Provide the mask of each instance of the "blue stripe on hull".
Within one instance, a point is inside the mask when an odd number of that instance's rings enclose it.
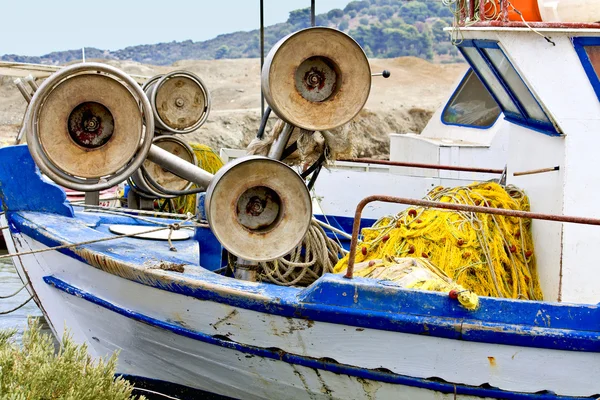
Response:
[[[170,323],[158,320],[136,312],[122,308],[85,291],[77,288],[53,276],[46,276],[43,281],[59,290],[87,301],[131,319],[159,328],[170,331],[176,334],[206,343],[261,357],[277,360],[305,367],[318,369],[359,378],[388,383],[425,389],[437,392],[502,399],[527,400],[560,400],[594,399],[598,396],[582,397],[559,396],[550,392],[540,393],[522,393],[506,391],[494,388],[457,385],[445,382],[405,376],[392,373],[361,368],[320,359],[292,354],[279,350],[279,351],[241,344],[225,340],[202,333],[193,331]]]

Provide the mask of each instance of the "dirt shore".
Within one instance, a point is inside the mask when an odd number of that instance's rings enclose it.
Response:
[[[410,57],[393,59],[370,59],[373,72],[379,72],[386,69],[392,73],[389,79],[379,77],[373,78],[371,93],[365,108],[348,127],[356,156],[386,158],[389,152],[388,133],[420,132],[434,112],[449,95],[454,84],[467,69],[466,64],[433,64],[421,59]],[[218,150],[223,147],[244,148],[255,135],[260,122],[260,61],[256,59],[234,59],[236,60],[180,61],[169,67],[159,67],[130,62],[110,62],[129,73],[150,76],[175,70],[189,70],[200,76],[210,90],[212,99],[212,110],[207,122],[198,130],[184,136],[187,141],[206,144]],[[24,100],[16,88],[11,77],[0,77],[0,144],[11,143],[19,129],[26,105]]]

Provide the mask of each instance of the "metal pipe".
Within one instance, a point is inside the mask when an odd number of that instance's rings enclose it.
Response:
[[[151,145],[148,154],[147,159],[157,164],[183,179],[187,180],[196,184],[201,187],[206,188],[208,187],[214,175],[209,173],[195,165],[186,161],[179,157],[155,145]]]
[[[562,30],[583,29],[600,29],[600,23],[589,23],[567,22],[530,22],[524,23],[521,21],[499,21],[496,20],[492,21],[485,21],[477,22],[469,27],[484,28],[494,27],[511,28],[519,28],[529,30],[532,28],[536,30],[550,29],[555,30],[564,29]]]
[[[272,144],[268,154],[268,157],[273,159],[280,160],[294,128],[294,126],[288,123],[285,123],[284,127],[279,135]]]
[[[533,219],[580,224],[600,226],[600,219],[537,213],[514,210],[502,209],[468,205],[447,203],[424,200],[379,195],[375,195],[364,198],[357,206],[354,219],[348,266],[345,276],[345,278],[352,279],[356,255],[356,250],[362,212],[365,206],[370,203],[377,201],[417,206],[450,210],[498,215],[512,217]]]
[[[321,226],[345,238],[350,239],[352,238],[352,236],[345,232],[326,223],[315,218],[313,218],[313,222],[314,221]]]
[[[315,0],[311,0],[311,26],[314,27],[316,23],[315,20]]]
[[[353,162],[360,163],[380,165],[385,165],[405,167],[409,167],[427,169],[447,170],[454,171],[473,172],[480,173],[501,174],[505,171],[502,169],[492,169],[472,167],[467,167],[443,165],[417,163],[401,162],[382,160],[363,158],[358,158],[356,159],[338,159],[337,161]]]
[[[473,21],[475,16],[475,0],[468,0],[469,4],[469,21]]]
[[[30,74],[28,76],[23,79],[26,81],[33,91],[33,93],[35,93],[39,87],[36,82],[34,77]]]
[[[261,67],[259,71],[262,77],[262,70],[264,62],[264,4],[264,0],[260,0],[260,57]],[[263,117],[265,110],[264,103],[265,105],[264,95],[261,87],[261,117]]]
[[[27,103],[31,103],[32,96],[27,89],[20,78],[14,79],[14,83],[25,99]]]
[[[556,167],[545,168],[532,170],[513,173],[513,176],[520,176],[536,174],[550,172],[557,171],[561,170],[559,166],[554,166]]]

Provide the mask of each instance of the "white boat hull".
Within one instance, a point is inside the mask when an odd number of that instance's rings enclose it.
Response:
[[[22,256],[15,263],[28,277],[51,325],[60,339],[66,327],[77,343],[87,342],[91,356],[104,357],[119,350],[118,373],[169,382],[234,398],[296,398],[383,399],[528,398],[541,391],[550,391],[565,396],[590,396],[600,383],[600,358],[593,352],[567,351],[464,341],[285,317],[169,292],[122,278],[93,267],[82,261],[55,251]],[[42,244],[24,234],[14,234],[15,241],[8,239],[10,251],[26,251],[44,248]]]

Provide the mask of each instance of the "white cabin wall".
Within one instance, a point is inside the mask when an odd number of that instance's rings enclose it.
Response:
[[[390,133],[390,161],[435,164],[440,164],[438,145],[422,138],[420,135],[412,133],[404,134]],[[439,176],[438,170],[417,168],[401,167],[391,167],[390,171],[395,174],[412,176],[435,177]]]
[[[572,121],[572,130],[578,132],[566,138],[566,153],[567,167],[565,185],[564,212],[569,215],[600,218],[600,170],[597,165],[599,159],[600,137],[600,120]],[[581,302],[595,304],[600,302],[600,287],[596,284],[589,284],[600,282],[600,261],[598,250],[600,246],[600,227],[596,226],[565,224],[564,229],[562,283],[562,301],[569,302]]]
[[[533,211],[600,218],[600,208],[597,201],[600,192],[594,184],[600,181],[600,170],[596,167],[600,142],[600,103],[586,74],[572,42],[571,36],[599,36],[598,31],[562,30],[542,30],[543,34],[548,35],[554,44],[548,42],[542,36],[533,34],[527,29],[517,30],[513,29],[482,32],[476,29],[463,31],[466,38],[499,40],[501,46],[523,79],[565,136],[561,139],[554,139],[533,131],[515,126],[511,129],[509,167],[509,181],[523,188],[530,197]],[[532,224],[540,275],[546,299],[570,302],[596,303],[600,302],[600,288],[589,282],[597,282],[600,278],[596,249],[600,244],[600,228],[565,223],[561,232],[560,224],[537,221]],[[549,167],[560,165],[561,171],[515,178],[511,176],[514,171]]]
[[[538,36],[525,33],[499,33],[503,45],[519,71],[536,95],[543,100],[545,108],[552,116],[566,136],[563,142],[565,163],[561,167],[564,180],[562,213],[569,215],[600,217],[598,199],[600,192],[596,187],[596,182],[600,182],[600,170],[596,167],[600,142],[600,103],[585,72],[568,33],[552,33],[554,46]],[[600,280],[596,247],[600,246],[600,228],[569,224],[564,224],[562,244],[562,263],[559,299],[566,302],[600,303],[600,287],[589,284]],[[552,159],[546,155],[534,169],[553,166]],[[541,147],[540,151],[547,152],[547,147]],[[522,45],[524,40],[529,42],[527,46]],[[548,246],[544,246],[544,253],[548,251]],[[552,276],[556,266],[552,265]],[[554,245],[555,239],[547,244]],[[537,57],[531,57],[532,51]],[[551,227],[552,232],[558,228]]]
[[[565,156],[564,149],[564,137],[551,137],[510,123],[510,147],[508,165],[507,183],[512,184],[525,191],[530,201],[532,212],[540,213],[563,214],[563,169]],[[561,266],[561,228],[562,224],[555,222],[535,220],[531,222],[537,268],[544,297],[548,301],[558,301]],[[559,171],[540,174],[519,176],[515,177],[513,173],[548,167],[557,165],[561,167]]]

